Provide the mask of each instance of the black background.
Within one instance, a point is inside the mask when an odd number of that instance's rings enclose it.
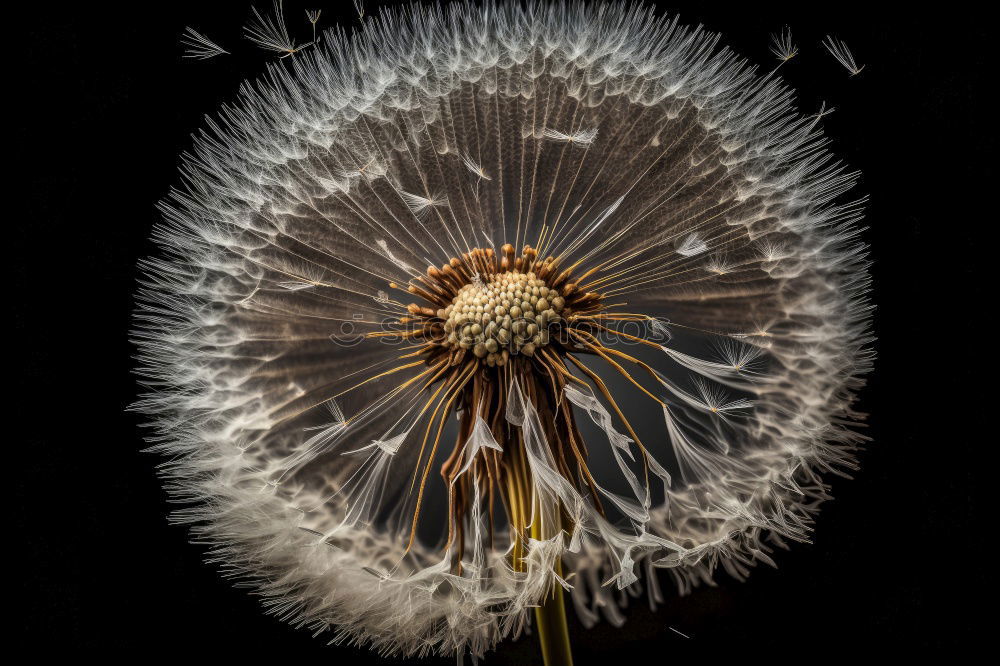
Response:
[[[15,26],[25,37],[23,49],[8,52],[8,139],[18,157],[7,165],[19,180],[4,199],[18,208],[5,218],[14,302],[6,354],[12,359],[5,480],[14,486],[15,504],[4,542],[21,563],[7,570],[17,598],[8,624],[17,643],[127,654],[219,652],[233,657],[304,653],[347,663],[394,662],[353,647],[331,647],[262,613],[257,600],[223,580],[181,528],[166,525],[167,502],[154,473],[156,458],[143,452],[138,418],[124,410],[136,394],[128,336],[138,259],[154,250],[147,237],[157,217],[154,205],[177,180],[178,157],[207,113],[234,97],[242,80],[258,76],[273,57],[239,38],[250,4],[199,2],[39,8]],[[993,387],[978,391],[979,375],[992,372],[995,328],[975,321],[997,307],[987,230],[996,226],[994,171],[987,160],[995,150],[995,118],[986,105],[986,21],[950,6],[934,13],[879,13],[866,6],[728,6],[665,4],[661,8],[724,35],[725,44],[770,68],[769,34],[789,24],[801,54],[782,68],[783,77],[800,91],[802,110],[814,112],[823,100],[838,109],[824,121],[835,151],[864,173],[859,189],[870,194],[865,239],[873,247],[878,363],[862,398],[873,438],[855,480],[835,480],[836,500],[823,508],[814,542],[778,555],[779,571],[760,567],[745,584],[720,577],[720,586],[670,600],[654,615],[639,600],[623,629],[571,626],[578,664],[633,661],[646,653],[664,661],[692,653],[785,655],[795,658],[876,639],[896,644],[972,645],[980,634],[975,600],[992,597],[986,542],[991,531],[976,484],[991,484],[989,455],[997,440],[984,426],[993,409]],[[320,27],[355,24],[348,4],[286,2],[287,22],[303,42],[311,33],[302,8],[324,7]],[[197,28],[235,53],[206,61],[182,60],[178,37],[186,24]],[[845,40],[866,69],[853,79],[818,44],[828,32]],[[487,664],[540,664],[533,638],[502,644]]]

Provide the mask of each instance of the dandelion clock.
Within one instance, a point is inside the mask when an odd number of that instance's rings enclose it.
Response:
[[[163,454],[162,477],[179,508],[172,516],[211,548],[210,558],[261,596],[269,612],[328,641],[359,643],[388,655],[483,655],[503,640],[533,633],[549,666],[572,662],[567,613],[584,624],[623,623],[622,604],[639,595],[654,603],[725,576],[741,579],[783,545],[808,540],[831,473],[851,468],[860,442],[853,397],[870,365],[865,247],[858,242],[862,204],[848,194],[857,178],[827,151],[818,116],[801,114],[778,74],[759,70],[720,45],[718,38],[639,5],[455,3],[370,14],[352,34],[332,30],[276,59],[267,76],[215,114],[184,161],[180,185],[162,205],[158,256],[146,260],[135,329],[153,449]],[[779,61],[795,55],[789,34],[776,39]]]

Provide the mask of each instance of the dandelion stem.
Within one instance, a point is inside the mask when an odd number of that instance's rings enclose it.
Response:
[[[573,662],[562,586],[554,581],[549,592],[540,606],[535,608],[535,615],[538,631],[538,635],[545,666],[572,666]],[[537,539],[544,539],[552,536],[545,534],[546,528],[539,515],[532,525],[532,538]],[[562,576],[561,560],[557,559],[554,566],[557,575]]]

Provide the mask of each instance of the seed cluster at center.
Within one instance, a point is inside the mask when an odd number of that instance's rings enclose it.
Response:
[[[560,315],[565,305],[565,300],[558,290],[550,288],[532,272],[504,272],[487,276],[486,281],[477,276],[473,282],[462,287],[449,306],[436,314],[445,321],[445,330],[450,345],[468,350],[491,366],[506,364],[512,354],[533,355],[537,349],[549,343],[551,327],[563,321]]]

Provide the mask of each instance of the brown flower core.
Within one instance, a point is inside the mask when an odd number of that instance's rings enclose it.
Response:
[[[559,325],[565,301],[559,291],[550,288],[532,272],[507,271],[483,277],[475,276],[474,281],[461,289],[448,307],[438,313],[438,317],[445,320],[444,329],[450,345],[466,350],[471,349],[476,357],[483,359],[490,366],[507,364],[510,355],[522,354],[533,356],[535,351],[549,344],[550,329]]]

